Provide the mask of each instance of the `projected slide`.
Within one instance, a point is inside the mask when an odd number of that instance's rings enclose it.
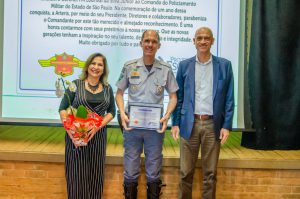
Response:
[[[183,59],[196,55],[192,40],[196,28],[203,26],[209,26],[213,31],[216,39],[212,51],[215,55],[224,57],[232,61],[235,74],[238,74],[239,10],[239,1],[226,1],[214,0],[208,1],[200,0],[59,0],[4,0],[4,30],[2,118],[53,119],[59,119],[57,109],[61,100],[55,96],[55,80],[63,75],[66,80],[73,80],[78,78],[85,61],[89,55],[95,52],[101,52],[107,57],[110,72],[109,81],[115,91],[115,85],[124,63],[128,60],[141,57],[143,53],[139,44],[143,30],[154,29],[160,33],[162,45],[157,54],[157,58],[170,63],[175,74],[178,64]]]

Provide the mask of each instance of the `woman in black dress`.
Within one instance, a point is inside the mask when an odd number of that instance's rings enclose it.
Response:
[[[77,87],[76,92],[71,92],[68,88],[61,102],[59,110],[62,123],[67,117],[67,112],[66,110],[69,106],[69,101],[67,95],[70,97],[72,106],[77,109],[80,104],[95,112],[104,118],[102,124],[99,128],[94,128],[91,132],[87,146],[79,146],[72,140],[74,140],[70,132],[67,132],[65,138],[66,142],[65,153],[65,172],[67,184],[68,199],[98,199],[102,197],[104,176],[104,168],[106,149],[106,125],[112,120],[115,115],[115,106],[113,92],[111,86],[107,83],[108,71],[106,57],[99,53],[95,53],[90,56],[86,62],[80,78],[74,81]]]

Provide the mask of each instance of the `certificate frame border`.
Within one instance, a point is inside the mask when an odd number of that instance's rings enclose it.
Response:
[[[128,116],[130,116],[130,111],[132,106],[145,107],[147,107],[160,108],[161,112],[160,114],[160,118],[162,118],[163,114],[163,107],[164,109],[163,104],[159,105],[161,104],[147,103],[128,103]],[[137,129],[148,130],[157,130],[161,129],[162,127],[162,123],[160,123],[159,128],[159,129],[151,128],[135,127],[131,127],[128,125],[129,128]],[[130,118],[129,119],[130,121]]]

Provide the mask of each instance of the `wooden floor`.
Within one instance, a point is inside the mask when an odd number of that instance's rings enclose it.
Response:
[[[26,126],[0,125],[0,160],[40,161],[53,162],[64,162],[64,137],[65,133],[63,127],[37,126]],[[241,133],[237,132],[232,132],[229,139],[226,144],[222,146],[220,156],[219,167],[236,168],[254,168],[277,169],[300,169],[300,150],[291,150],[287,151],[283,150],[271,150],[267,151],[261,150],[254,150],[245,148],[240,145],[241,139]],[[109,128],[107,136],[107,164],[122,164],[123,150],[123,138],[119,128]],[[164,166],[179,166],[179,142],[172,139],[169,132],[165,132],[165,137],[163,150],[164,158]],[[198,164],[200,167],[200,160]]]

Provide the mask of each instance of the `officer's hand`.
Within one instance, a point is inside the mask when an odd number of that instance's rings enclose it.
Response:
[[[160,119],[160,123],[162,123],[162,128],[156,131],[159,133],[162,133],[166,130],[168,121],[170,117],[169,114],[167,114]]]
[[[221,141],[222,146],[227,140],[227,139],[229,136],[229,130],[227,129],[222,128],[220,132],[220,136],[219,138]]]
[[[123,128],[127,131],[133,130],[131,129],[133,128],[128,128],[127,125],[129,123],[129,119],[127,115],[124,113],[122,114],[120,114]]]
[[[180,129],[179,131],[179,126],[172,126],[171,131],[172,136],[174,140],[175,140],[179,139],[179,135]]]

